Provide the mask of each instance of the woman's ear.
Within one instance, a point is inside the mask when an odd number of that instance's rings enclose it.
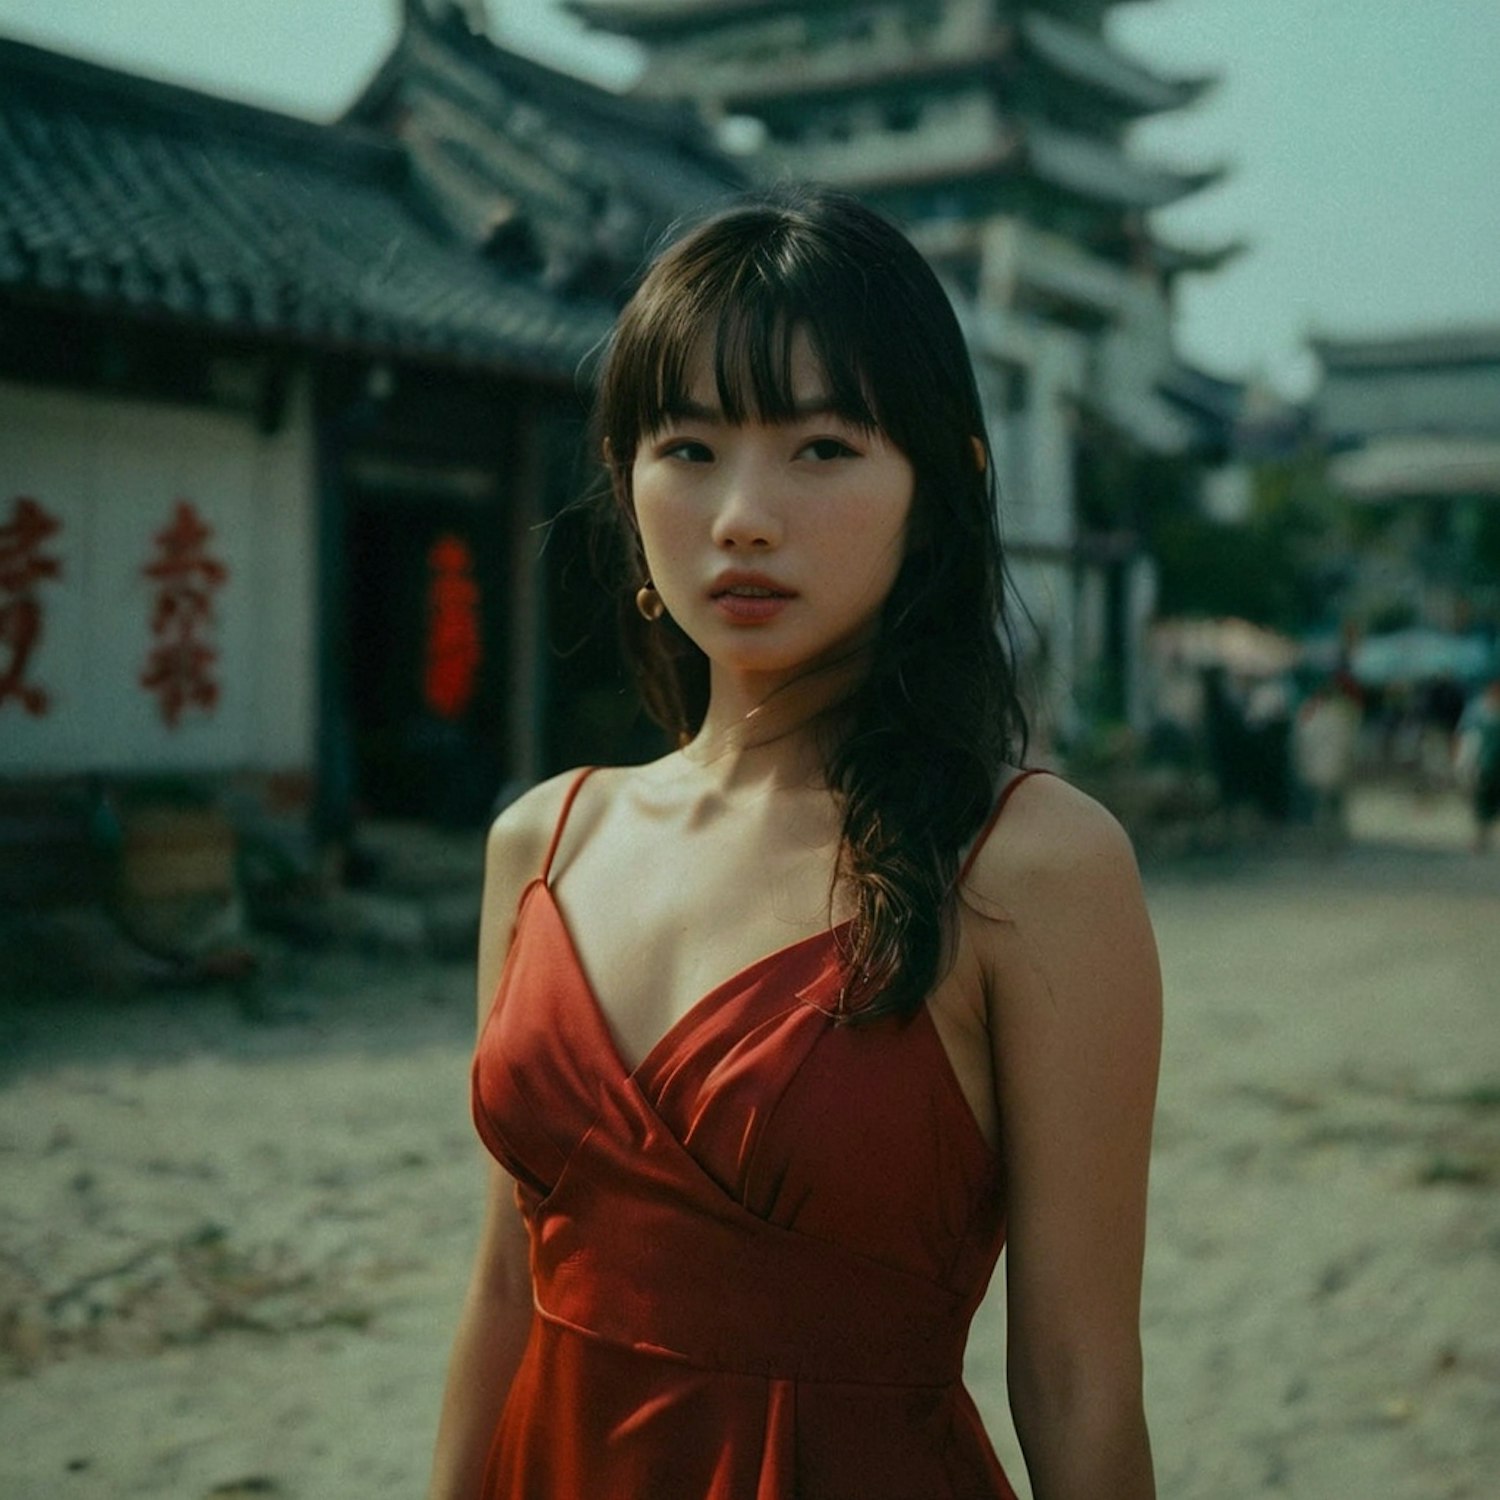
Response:
[[[987,449],[984,441],[979,435],[972,435],[970,439],[975,463],[977,468],[982,476],[986,471],[988,462]]]

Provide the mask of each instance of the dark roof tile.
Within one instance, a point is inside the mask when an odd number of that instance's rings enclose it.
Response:
[[[440,235],[408,194],[408,167],[401,150],[349,125],[316,125],[143,80],[13,42],[0,41],[0,287],[25,292],[323,343],[371,345],[411,354],[450,356],[565,378],[608,326],[612,310],[602,303],[562,298],[507,273]]]

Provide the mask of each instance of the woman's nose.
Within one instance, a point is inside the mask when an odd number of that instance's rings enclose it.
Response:
[[[767,549],[780,545],[783,529],[775,494],[775,478],[762,463],[742,462],[726,468],[722,495],[713,521],[712,534],[715,545],[726,548]]]

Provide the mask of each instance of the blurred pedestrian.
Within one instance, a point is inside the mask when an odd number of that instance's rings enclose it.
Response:
[[[1309,799],[1312,826],[1321,840],[1331,846],[1342,842],[1347,833],[1346,816],[1347,791],[1353,770],[1360,718],[1358,704],[1331,679],[1320,684],[1302,703],[1294,723],[1292,744],[1295,773]]]
[[[1493,825],[1500,814],[1500,671],[1496,671],[1466,708],[1459,722],[1456,739],[1455,768],[1460,785],[1470,797],[1475,819],[1474,847],[1477,853],[1488,848]]]
[[[1421,791],[1436,791],[1451,786],[1456,730],[1465,706],[1465,696],[1461,686],[1452,676],[1443,676],[1424,683],[1421,691],[1420,712],[1422,723],[1420,761]]]
[[[1292,782],[1292,724],[1291,693],[1286,679],[1276,675],[1256,683],[1246,697],[1245,720],[1249,738],[1253,798],[1262,815],[1271,823],[1285,823],[1291,810]]]

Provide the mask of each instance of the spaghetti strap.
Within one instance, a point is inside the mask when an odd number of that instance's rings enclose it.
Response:
[[[538,876],[543,885],[548,883],[552,866],[570,813],[577,794],[583,783],[597,767],[589,766],[580,770],[570,785],[563,800],[555,827]]]
[[[1000,817],[1011,795],[1020,784],[1033,776],[1051,774],[1043,768],[1031,768],[1021,771],[1010,779],[1001,791],[993,809],[983,826],[973,841],[959,873],[958,880],[960,884],[967,878],[974,862]]]

